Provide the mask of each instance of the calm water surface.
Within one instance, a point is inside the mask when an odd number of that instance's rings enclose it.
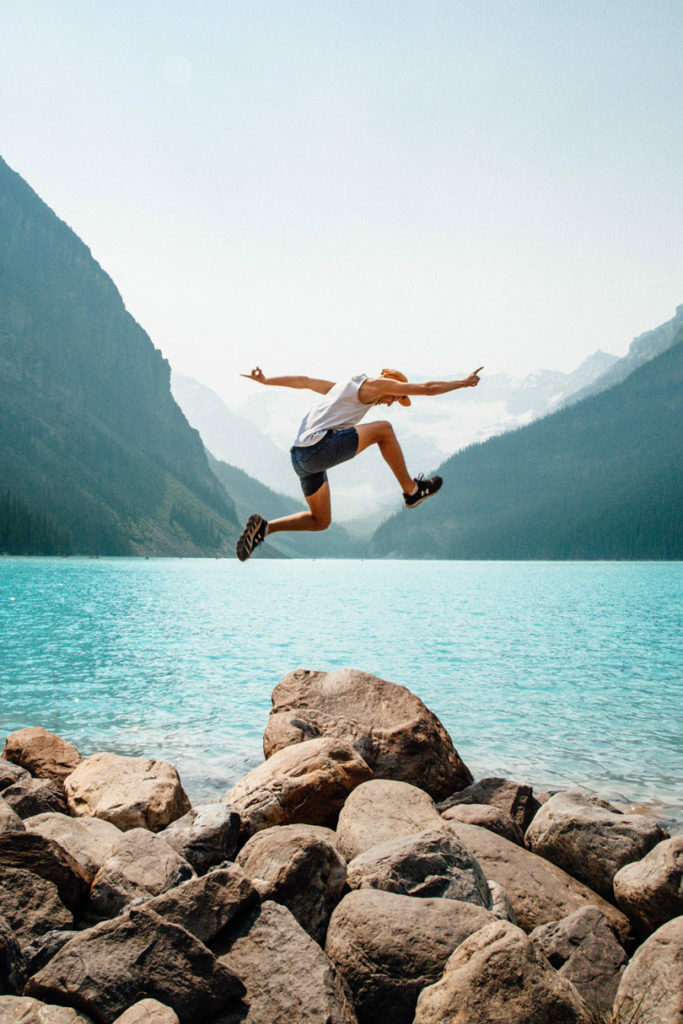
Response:
[[[0,734],[38,723],[75,743],[83,754],[102,749],[163,758],[176,764],[191,798],[216,796],[262,759],[261,739],[269,712],[271,691],[285,672],[300,667],[324,670],[350,665],[408,686],[440,717],[474,775],[506,775],[542,788],[576,786],[608,797],[648,803],[683,829],[683,705],[681,621],[683,566],[679,563],[526,563],[255,560],[244,565],[232,560],[4,559],[0,559]]]

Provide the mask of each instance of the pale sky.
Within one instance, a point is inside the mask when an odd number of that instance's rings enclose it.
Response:
[[[683,14],[682,0],[247,0],[232,2],[7,0],[0,24],[1,155],[80,236],[116,283],[128,308],[175,367],[229,397],[241,372],[258,363],[269,373],[305,373],[327,377],[397,365],[410,375],[462,375],[483,362],[490,371],[520,374],[542,366],[570,371],[598,347],[621,356],[634,336],[670,318],[683,299]]]

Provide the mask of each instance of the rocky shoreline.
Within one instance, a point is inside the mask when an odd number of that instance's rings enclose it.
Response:
[[[351,669],[329,673],[292,671],[276,687],[263,745],[266,758],[218,801],[191,806],[175,768],[163,762],[102,752],[83,757],[68,741],[35,726],[8,735],[0,761],[0,1024],[114,1024],[456,1024],[683,1024],[683,836],[671,837],[650,815],[630,813],[581,792],[535,793],[529,785],[500,778],[473,779],[439,720],[406,688]]]

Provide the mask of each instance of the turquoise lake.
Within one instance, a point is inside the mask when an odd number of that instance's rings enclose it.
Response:
[[[41,725],[71,740],[85,755],[102,749],[167,759],[177,766],[191,799],[216,797],[263,758],[261,744],[273,687],[289,669],[356,667],[409,687],[439,716],[475,777],[500,775],[531,783],[538,789],[577,787],[608,798],[649,804],[679,832],[683,827],[683,702],[681,621],[683,570],[682,563],[535,563],[524,562],[282,561],[2,558],[0,562],[0,736],[26,725]]]

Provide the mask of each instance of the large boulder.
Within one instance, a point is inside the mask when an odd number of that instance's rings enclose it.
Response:
[[[372,888],[422,898],[445,898],[465,901],[490,910],[492,903],[491,893],[479,864],[454,833],[441,828],[428,830],[388,841],[372,847],[359,855],[348,864],[348,884],[351,889]]]
[[[249,1010],[246,1018],[240,1018],[241,1024],[357,1024],[350,995],[343,981],[322,949],[301,927],[287,908],[267,900],[250,914],[230,941],[229,948],[219,958],[219,962],[229,968],[244,983]]]
[[[603,912],[622,943],[627,942],[630,932],[630,923],[623,913],[586,886],[552,863],[486,829],[460,822],[449,822],[450,826],[478,861],[487,879],[497,881],[507,892],[520,927],[527,932],[542,924],[558,920],[585,906],[596,906]]]
[[[75,818],[59,813],[44,813],[24,819],[24,826],[27,831],[40,835],[57,843],[78,862],[89,879],[93,878],[122,834],[120,830],[109,822],[96,818]]]
[[[623,975],[615,999],[614,1008],[619,1024],[631,1022],[639,1024],[681,1024],[683,1020],[683,916],[679,916],[663,925],[656,931],[636,950]]]
[[[24,869],[7,867],[0,865],[0,913],[9,923],[22,944],[28,944],[43,934],[54,929],[69,929],[73,927],[73,915],[64,905],[59,897],[57,887],[53,882]]]
[[[332,915],[326,941],[326,953],[346,980],[352,992],[359,1024],[376,1024],[382,1020],[395,1024],[412,1024],[417,997],[422,988],[438,979],[449,956],[468,935],[494,920],[487,910],[467,903],[448,899],[420,899],[372,889],[361,889],[346,895]]]
[[[83,760],[64,782],[70,813],[75,816],[84,816],[101,818],[112,823],[124,831],[142,826],[156,833],[190,810],[190,803],[183,789],[176,769],[166,762],[142,758],[126,757],[110,753],[97,753]]]
[[[40,727],[29,727],[14,732],[7,737],[1,757],[24,768],[37,778],[49,779],[61,786],[64,780],[78,765],[83,758],[75,747],[58,736]]]
[[[24,994],[75,1008],[89,1014],[97,1024],[109,1024],[143,996],[156,999],[174,1010],[182,1024],[193,1024],[217,1014],[231,1005],[236,1006],[244,992],[243,986],[225,965],[219,963],[209,949],[183,928],[143,907],[131,910],[112,921],[105,922],[75,936],[27,983]]]
[[[221,799],[236,809],[241,819],[243,837],[248,837],[263,829],[282,824],[305,823],[334,827],[341,809],[350,792],[361,783],[372,777],[372,772],[366,763],[348,743],[326,738],[320,738],[280,750],[268,760],[247,774]]]
[[[513,819],[509,813],[494,805],[461,803],[453,805],[442,812],[443,819],[447,821],[458,821],[486,828],[521,846],[525,846],[523,832]]]
[[[135,900],[148,899],[176,886],[194,876],[194,872],[190,865],[159,836],[139,827],[122,834],[93,879],[85,915],[89,921],[98,921],[113,917]]]
[[[240,828],[240,817],[236,810],[230,806],[220,802],[211,802],[193,806],[186,814],[174,821],[163,830],[163,838],[183,857],[189,862],[198,874],[204,874],[211,867],[219,864],[226,860],[232,860],[238,847]]]
[[[559,921],[540,926],[532,931],[529,937],[533,944],[548,960],[561,976],[571,982],[589,1006],[596,1007],[605,1015],[611,1010],[620,980],[627,962],[626,953],[615,937],[605,917],[597,907],[585,907]]]
[[[24,830],[24,825],[21,819],[7,802],[0,796],[0,832],[7,830],[21,831]]]
[[[89,880],[78,862],[59,845],[51,840],[24,830],[0,832],[0,863],[5,867],[23,869],[51,882],[56,886],[61,902],[74,913],[78,912],[88,892]]]
[[[471,805],[481,804],[494,806],[507,813],[522,832],[526,830],[537,811],[540,805],[530,786],[498,777],[486,777],[451,795],[438,805],[441,812],[460,804]]]
[[[624,814],[603,800],[579,792],[557,793],[542,806],[526,832],[526,842],[530,849],[562,868],[608,900],[614,899],[613,878],[617,871],[627,863],[640,859],[659,842],[668,837],[667,833],[650,817],[637,814]]]
[[[19,995],[22,991],[27,975],[27,962],[16,936],[8,921],[0,915],[0,993],[5,994]]]
[[[646,936],[674,917],[683,915],[683,835],[678,835],[657,844],[643,859],[625,866],[616,873],[613,884],[617,903],[630,919],[639,934]]]
[[[187,881],[146,902],[144,906],[167,920],[184,928],[202,942],[208,944],[236,919],[259,903],[259,894],[240,867],[234,863]]]
[[[337,842],[341,852],[349,861],[371,847],[390,840],[432,828],[446,827],[429,795],[416,787],[404,782],[385,780],[371,780],[358,787],[348,799],[339,817],[337,828]]]
[[[28,997],[0,996],[0,1024],[89,1024],[89,1019],[80,1015],[70,1008],[61,1006],[48,1005],[38,1000]]]
[[[341,669],[329,673],[301,670],[288,673],[273,691],[271,713],[264,737],[264,753],[267,758],[283,747],[319,736],[325,736],[350,742],[373,770],[376,777],[409,782],[424,789],[437,800],[473,781],[470,772],[457,753],[448,734],[436,716],[408,688],[353,669]]]
[[[572,984],[561,977],[535,949],[523,931],[508,922],[498,921],[483,928],[464,940],[449,959],[441,979],[423,990],[417,1002],[414,1024],[456,1024],[559,1024],[592,1024],[593,1018],[588,1008]]]
[[[237,861],[254,883],[263,899],[275,901],[287,907],[301,926],[319,943],[324,943],[329,917],[342,896],[346,880],[346,864],[336,848],[334,831],[318,826],[296,824],[267,829],[253,835],[238,854]]]
[[[20,778],[13,784],[3,791],[3,799],[15,812],[22,819],[39,814],[51,812],[63,813],[67,808],[66,802],[62,788],[51,780],[34,778],[30,774]]]

